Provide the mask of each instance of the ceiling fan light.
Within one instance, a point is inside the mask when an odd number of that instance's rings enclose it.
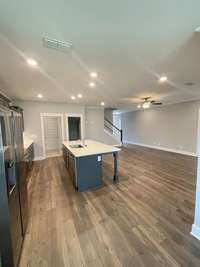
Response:
[[[150,102],[144,102],[142,106],[144,110],[145,109],[148,109],[150,106]]]
[[[167,77],[165,76],[163,76],[159,78],[159,81],[163,83],[167,81]]]

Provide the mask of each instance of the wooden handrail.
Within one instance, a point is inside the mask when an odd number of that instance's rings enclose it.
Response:
[[[105,121],[109,123],[112,127],[119,131],[121,131],[121,129],[120,129],[116,126],[110,121],[106,118],[104,118]]]

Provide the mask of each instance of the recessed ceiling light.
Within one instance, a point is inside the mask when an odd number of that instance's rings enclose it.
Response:
[[[97,77],[97,73],[95,72],[91,72],[90,75],[92,78],[96,78]]]
[[[82,98],[82,94],[78,94],[77,96],[78,98]]]
[[[101,106],[104,106],[106,104],[103,102],[101,102]]]
[[[71,96],[71,99],[74,100],[77,98],[75,96]]]
[[[163,76],[159,78],[159,81],[162,82],[166,82],[167,81],[167,77],[165,76]]]
[[[92,82],[90,83],[89,84],[90,87],[95,87],[95,83]]]
[[[137,104],[137,108],[140,109],[141,107],[140,103],[138,106]]]
[[[37,97],[39,98],[43,98],[43,95],[42,94],[38,94]]]
[[[36,61],[33,59],[27,59],[27,64],[34,67],[38,65],[37,61]]]

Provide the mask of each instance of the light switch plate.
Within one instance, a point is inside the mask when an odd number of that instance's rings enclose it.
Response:
[[[98,162],[102,161],[101,160],[101,156],[98,156],[97,159]]]

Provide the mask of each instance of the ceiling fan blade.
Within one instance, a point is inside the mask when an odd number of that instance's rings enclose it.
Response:
[[[154,101],[150,103],[153,105],[162,105],[164,103],[160,102],[158,102]]]
[[[145,97],[141,98],[141,100],[145,101],[149,101],[147,100],[151,99],[150,95],[149,97]]]

